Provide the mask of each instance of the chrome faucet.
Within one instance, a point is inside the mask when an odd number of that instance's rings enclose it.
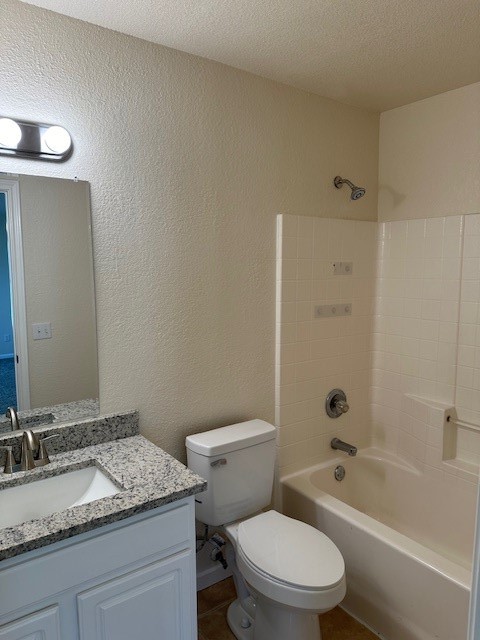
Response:
[[[8,419],[10,419],[11,423],[11,427],[12,431],[19,430],[20,426],[17,412],[15,408],[13,407],[8,407],[5,414]]]
[[[20,463],[16,463],[13,453],[13,447],[10,445],[0,447],[6,451],[5,463],[3,473],[10,474],[20,471],[27,471],[48,464],[50,461],[46,445],[46,441],[59,437],[59,434],[54,434],[40,439],[30,430],[25,430],[22,435],[21,448],[21,456]]]
[[[35,468],[34,454],[37,450],[39,446],[38,440],[31,430],[25,430],[23,433],[21,445],[21,456],[20,467],[22,471],[30,470]]]
[[[335,437],[331,441],[331,448],[335,450],[339,450],[344,452],[351,456],[355,456],[357,453],[357,447],[347,443]]]
[[[327,396],[325,406],[326,411],[327,415],[331,418],[338,418],[349,411],[349,404],[348,406],[346,395],[344,391],[340,389],[332,389]]]

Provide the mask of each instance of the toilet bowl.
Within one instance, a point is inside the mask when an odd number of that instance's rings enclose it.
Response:
[[[311,526],[283,515],[273,510],[262,512],[271,502],[275,456],[275,427],[261,420],[252,420],[186,437],[188,467],[207,480],[207,490],[196,497],[196,518],[208,526],[223,527],[232,544],[233,550],[227,560],[232,569],[238,597],[228,610],[228,624],[238,640],[320,640],[321,636],[318,615],[338,605],[345,595],[345,565],[339,550],[329,538]]]
[[[236,579],[245,580],[248,590],[253,596],[253,600],[239,598],[229,607],[228,622],[238,640],[319,640],[321,636],[318,615],[341,603],[346,591],[344,559],[335,545],[327,536],[310,526],[272,510],[226,526],[225,530],[234,547],[238,573]]]

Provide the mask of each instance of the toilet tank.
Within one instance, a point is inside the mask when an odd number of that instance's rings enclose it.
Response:
[[[271,501],[274,474],[276,430],[274,426],[261,420],[253,420],[187,436],[186,441],[188,467],[207,481],[207,490],[196,497],[196,518],[205,524],[215,526],[225,524],[250,515],[269,505]]]

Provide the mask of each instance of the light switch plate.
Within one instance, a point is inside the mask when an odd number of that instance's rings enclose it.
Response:
[[[52,338],[51,323],[47,322],[45,323],[33,323],[32,326],[33,340],[39,340],[48,339]]]

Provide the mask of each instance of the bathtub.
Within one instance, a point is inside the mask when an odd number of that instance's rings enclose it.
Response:
[[[438,474],[438,478],[423,474],[398,458],[376,449],[364,449],[354,458],[343,456],[329,462],[282,478],[283,513],[313,525],[331,538],[343,554],[347,572],[347,595],[342,606],[383,638],[390,640],[466,640],[467,632],[476,501],[476,486],[457,482],[455,477]],[[346,469],[345,478],[341,481],[335,480],[334,471],[339,463]]]

